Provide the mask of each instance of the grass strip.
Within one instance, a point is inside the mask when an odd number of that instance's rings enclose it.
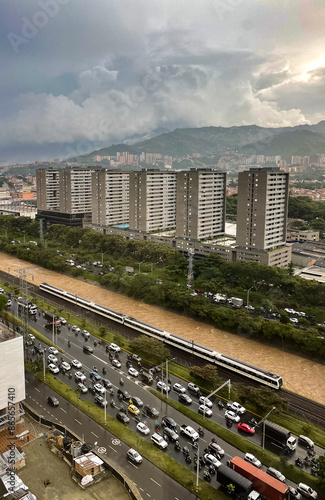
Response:
[[[194,493],[196,488],[196,476],[193,471],[194,467],[193,463],[189,465],[192,469],[188,469],[174,460],[167,454],[155,447],[155,446],[109,415],[107,415],[107,423],[104,422],[104,411],[90,401],[84,401],[80,400],[76,392],[61,381],[54,378],[51,374],[47,373],[44,381],[42,372],[34,372],[31,366],[27,364],[26,369],[72,404],[85,413],[103,427],[107,429],[129,446],[135,448],[144,457],[191,492]],[[199,490],[197,493],[197,497],[203,500],[210,500],[217,499],[224,500],[228,497],[214,488],[204,480],[199,479]]]
[[[200,426],[205,428],[223,440],[245,453],[252,453],[268,467],[273,467],[279,470],[289,479],[296,483],[303,482],[309,484],[312,488],[320,490],[318,483],[318,478],[312,476],[296,466],[288,462],[285,456],[281,458],[266,450],[263,453],[262,448],[235,433],[200,415],[189,408],[169,398],[167,400],[166,396],[154,390],[149,390],[152,394],[195,422]],[[322,489],[323,494],[325,494],[325,489]]]

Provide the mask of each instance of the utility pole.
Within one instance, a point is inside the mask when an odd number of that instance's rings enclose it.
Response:
[[[188,251],[188,271],[187,282],[187,286],[189,289],[192,285],[194,281],[193,262],[194,257],[195,253],[193,249],[191,247]]]

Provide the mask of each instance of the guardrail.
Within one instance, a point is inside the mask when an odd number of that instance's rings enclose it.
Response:
[[[137,489],[134,484],[123,472],[116,469],[111,460],[108,459],[104,454],[100,453],[96,450],[92,450],[93,453],[97,455],[103,460],[105,468],[109,470],[123,485],[129,494],[132,500],[143,500],[143,498]],[[48,427],[57,429],[64,434],[77,441],[81,441],[82,443],[82,438],[76,434],[71,430],[67,427],[57,423],[55,423],[39,414],[34,410],[24,401],[23,404],[26,413],[27,413],[38,422]]]

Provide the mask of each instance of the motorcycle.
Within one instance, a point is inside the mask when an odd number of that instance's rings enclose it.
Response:
[[[229,428],[233,427],[232,426],[232,420],[228,419],[226,419],[226,426]]]
[[[204,436],[204,432],[202,428],[200,426],[198,429],[198,433],[200,437],[203,437]]]
[[[106,369],[107,368],[103,367],[102,372],[105,376],[106,373]]]
[[[192,461],[192,460],[190,456],[191,455],[186,455],[185,458],[186,463],[191,463]]]
[[[212,465],[209,466],[209,471],[210,475],[214,475],[215,473],[215,467]]]
[[[224,408],[224,403],[220,400],[218,400],[218,407],[220,410]]]
[[[68,375],[69,379],[73,378],[72,377],[72,374],[70,372]]]
[[[119,382],[122,387],[124,384],[124,379],[122,378],[120,378]]]
[[[251,418],[249,421],[249,425],[253,427],[255,427],[259,424],[258,423],[255,418]]]
[[[183,454],[185,455],[189,455],[189,448],[186,446],[184,446],[182,450]]]
[[[114,389],[111,387],[109,390],[109,394],[113,396],[114,394]]]
[[[98,368],[95,366],[94,365],[92,371],[96,372],[97,373],[98,372]]]
[[[116,406],[115,401],[113,400],[111,400],[110,404],[112,408],[115,408]]]
[[[68,347],[72,346],[71,345],[71,343],[69,339],[68,341]]]
[[[304,465],[302,460],[299,458],[298,457],[295,461],[295,465],[299,467],[303,468],[303,464]]]
[[[136,422],[140,422],[141,420],[141,419],[140,415],[135,415],[134,418]]]
[[[311,468],[311,475],[316,476],[318,476],[318,468],[314,466]]]
[[[181,449],[179,442],[180,441],[176,441],[174,447],[176,451],[180,451]]]
[[[204,477],[203,475],[204,480],[210,483],[211,481],[211,476],[209,472],[205,470],[204,471]]]

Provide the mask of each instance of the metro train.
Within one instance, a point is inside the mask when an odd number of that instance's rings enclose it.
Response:
[[[104,318],[117,322],[141,333],[162,341],[166,344],[180,349],[207,361],[207,362],[221,366],[226,369],[239,374],[271,388],[280,389],[283,383],[282,377],[263,369],[255,367],[247,363],[228,356],[196,343],[136,319],[97,304],[89,300],[45,283],[41,283],[39,287],[41,290],[83,308]]]

